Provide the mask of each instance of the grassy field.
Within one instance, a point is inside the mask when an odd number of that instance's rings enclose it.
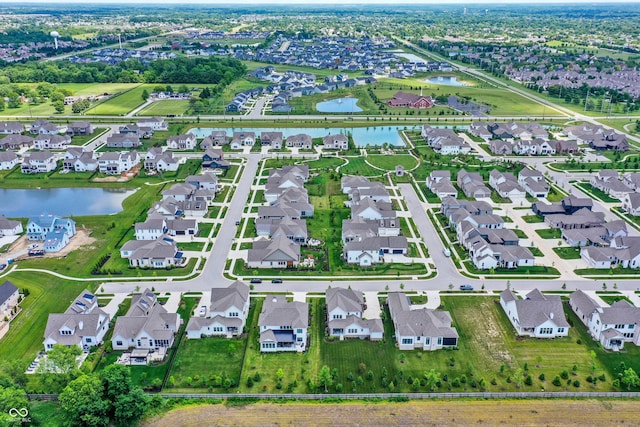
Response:
[[[13,272],[5,279],[11,281],[20,289],[26,288],[30,293],[21,304],[22,311],[11,324],[9,331],[1,341],[0,350],[0,360],[19,360],[26,367],[35,357],[39,350],[43,350],[43,339],[45,328],[49,313],[62,313],[85,287],[95,292],[96,285],[92,283],[73,282],[55,277],[50,275],[30,272]]]
[[[364,158],[360,157],[352,157],[348,159],[349,163],[341,167],[340,170],[343,174],[350,175],[360,175],[369,177],[373,177],[382,175],[385,172],[372,167],[366,163]]]
[[[607,203],[616,203],[620,201],[612,197],[605,193],[601,190],[593,187],[588,183],[584,182],[578,182],[573,184],[576,187],[582,191],[586,194],[597,200]]]
[[[366,159],[371,165],[390,171],[394,171],[397,165],[401,165],[407,171],[412,169],[418,166],[419,162],[416,158],[410,155],[406,154],[396,154],[391,156],[387,155],[368,155]]]
[[[142,427],[173,427],[179,425],[207,425],[216,419],[222,425],[264,426],[266,420],[276,420],[279,425],[298,425],[303,419],[307,425],[321,426],[350,425],[387,426],[394,425],[409,426],[430,425],[434,426],[457,425],[463,426],[498,425],[523,426],[546,425],[558,426],[595,425],[599,426],[632,425],[637,422],[637,402],[632,400],[569,400],[553,399],[549,400],[513,400],[485,401],[481,400],[413,401],[403,403],[375,402],[311,403],[304,402],[272,403],[263,402],[234,405],[193,405],[189,403],[162,416],[142,423]]]
[[[145,102],[142,98],[142,94],[145,89],[149,92],[153,91],[154,85],[148,84],[141,84],[124,92],[93,107],[86,111],[86,115],[125,115]]]
[[[551,229],[539,229],[534,231],[542,238],[545,239],[560,239],[562,235],[561,230],[557,229],[553,229],[549,228]]]
[[[105,93],[114,94],[132,89],[139,85],[138,83],[57,83],[56,87],[69,90],[73,93],[74,96],[82,96],[101,95]]]
[[[571,260],[572,259],[579,259],[581,258],[580,254],[580,250],[579,248],[569,247],[555,247],[557,248],[553,248],[553,250],[560,258],[565,259]]]
[[[189,107],[189,101],[185,100],[165,100],[154,102],[142,110],[136,115],[141,116],[164,116],[172,114],[175,115],[180,116],[186,113]]]

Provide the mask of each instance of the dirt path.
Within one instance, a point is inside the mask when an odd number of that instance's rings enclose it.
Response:
[[[173,410],[161,418],[143,423],[144,427],[211,426],[345,426],[349,425],[368,426],[424,426],[475,425],[492,426],[497,425],[520,426],[591,426],[638,425],[638,405],[636,401],[554,400],[476,401],[413,401],[405,403],[369,403],[315,404],[297,403],[279,404],[261,403],[244,406],[206,405],[190,407]]]

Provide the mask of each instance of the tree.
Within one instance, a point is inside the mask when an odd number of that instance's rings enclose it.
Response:
[[[9,411],[13,408],[17,409],[21,411],[25,409],[29,410],[29,401],[24,390],[13,387],[0,387],[0,425],[11,425],[10,423],[17,420],[9,415]]]
[[[328,392],[328,387],[332,386],[333,380],[330,369],[327,365],[324,365],[321,369],[319,373],[318,379],[319,381],[319,385],[324,386],[325,392],[325,393]]]
[[[150,96],[148,91],[145,89],[144,89],[141,95],[142,99],[145,101],[147,101],[149,97]]]
[[[63,101],[56,101],[52,104],[56,112],[57,113],[61,114],[64,113],[65,109],[65,105]]]
[[[640,386],[640,379],[637,374],[633,368],[629,368],[624,370],[620,377],[620,381],[622,384],[627,386],[627,390]]]
[[[139,387],[135,387],[127,394],[121,395],[117,397],[113,404],[115,410],[113,419],[116,425],[121,426],[127,426],[136,425],[138,420],[144,415],[150,401],[150,397]]]
[[[424,377],[426,381],[426,386],[429,391],[436,391],[437,387],[441,380],[440,373],[439,373],[434,369],[432,369],[424,373]]]
[[[43,363],[41,362],[38,368],[39,373],[55,373],[66,374],[73,370],[78,369],[77,357],[83,352],[78,346],[66,346],[59,344],[55,344],[51,350],[47,353],[47,357]]]
[[[61,409],[65,413],[68,426],[107,426],[109,423],[108,411],[110,403],[103,399],[103,395],[104,389],[99,377],[96,375],[83,375],[70,382],[59,396],[59,401]]]

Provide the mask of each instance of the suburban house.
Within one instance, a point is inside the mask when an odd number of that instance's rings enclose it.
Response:
[[[570,326],[565,317],[562,305],[561,297],[558,295],[543,295],[537,288],[527,294],[525,299],[519,299],[517,295],[510,289],[506,289],[500,293],[500,304],[519,336],[528,336],[538,338],[553,338],[567,336],[568,332]]]
[[[0,149],[9,150],[19,150],[24,148],[29,149],[33,147],[34,143],[34,138],[26,135],[16,134],[10,134],[0,140]]]
[[[626,194],[634,192],[634,190],[628,186],[620,179],[618,171],[612,170],[601,170],[590,176],[590,183],[592,187],[597,189],[614,198],[622,200]]]
[[[310,135],[306,134],[297,134],[295,135],[291,135],[287,137],[285,141],[286,147],[292,147],[304,149],[312,149],[312,139]]]
[[[623,196],[621,200],[622,204],[622,209],[630,215],[635,216],[640,216],[640,193],[635,192],[631,193],[628,193]]]
[[[30,218],[27,225],[27,236],[29,241],[40,241],[44,243],[43,246],[45,252],[57,252],[64,248],[69,242],[72,237],[76,234],[76,224],[72,219],[64,218],[53,215],[41,215]]]
[[[44,347],[47,352],[53,349],[54,345],[59,344],[67,346],[71,346],[75,345],[87,351],[92,347],[100,345],[109,328],[110,316],[98,307],[98,298],[92,293],[85,289],[71,304],[63,314],[54,313],[49,315],[44,335]]]
[[[323,137],[323,150],[348,150],[348,140],[347,136],[341,134],[337,134],[333,135],[330,134]]]
[[[187,134],[183,134],[175,136],[171,136],[167,139],[166,143],[167,149],[182,150],[195,150],[197,142],[194,134],[190,132]]]
[[[145,155],[143,162],[144,169],[151,171],[156,171],[160,172],[167,171],[177,171],[179,166],[179,160],[173,156],[173,152],[169,151],[165,151],[160,147],[152,147]]]
[[[491,139],[493,135],[491,131],[489,131],[487,123],[481,122],[472,122],[469,126],[469,132],[473,135],[487,140]]]
[[[33,148],[39,150],[52,149],[59,150],[64,149],[71,143],[71,139],[69,135],[47,134],[40,134],[33,139]]]
[[[234,132],[231,142],[231,149],[236,150],[242,149],[245,146],[253,146],[256,141],[256,137],[255,132]]]
[[[249,249],[247,255],[247,264],[248,268],[285,268],[296,267],[300,261],[300,246],[287,238],[288,236],[282,235],[274,236],[273,240],[269,240],[262,238],[254,241],[252,249]]]
[[[98,163],[99,172],[103,174],[121,174],[130,170],[141,162],[139,155],[136,151],[122,151],[120,152],[105,152],[99,156]]]
[[[523,188],[519,185],[515,176],[509,172],[499,172],[496,168],[490,173],[489,180],[489,185],[494,188],[500,197],[505,198],[509,198],[512,202],[525,200],[526,194]]]
[[[491,191],[484,183],[482,176],[476,172],[468,172],[464,169],[460,169],[457,176],[457,185],[462,190],[466,197],[475,198],[487,198],[491,196]]]
[[[617,351],[623,349],[626,341],[640,346],[640,334],[636,333],[640,324],[640,308],[634,306],[625,300],[620,300],[609,306],[603,306],[581,290],[577,290],[570,295],[569,302],[570,307],[589,331],[594,340],[598,341],[605,349]]]
[[[260,333],[259,340],[261,352],[271,352],[290,351],[303,352],[306,350],[308,341],[307,336],[309,324],[309,304],[295,301],[291,302],[286,301],[285,296],[279,295],[271,298],[265,298],[259,318],[258,323]]]
[[[136,240],[155,240],[164,235],[168,230],[165,218],[149,218],[145,221],[136,223],[134,227],[135,231],[135,236]]]
[[[229,139],[225,130],[220,130],[218,131],[212,131],[211,134],[203,139],[200,144],[200,149],[205,150],[219,146],[229,144]]]
[[[347,263],[352,264],[357,264],[362,267],[366,267],[378,263],[385,262],[384,254],[402,255],[406,255],[408,251],[408,245],[406,237],[402,236],[389,236],[385,237],[377,236],[375,237],[366,237],[359,241],[355,240],[349,242],[344,245],[343,256]]]
[[[175,241],[168,237],[164,237],[154,240],[131,240],[125,243],[120,249],[121,257],[129,259],[130,267],[157,268],[166,268],[172,266],[181,266],[186,262],[186,258],[183,257],[183,253],[179,250]]]
[[[2,151],[0,154],[0,170],[12,170],[15,166],[19,164],[19,159],[15,152],[11,151]]]
[[[77,121],[70,124],[67,128],[67,133],[73,136],[91,135],[95,131],[91,123],[87,121]]]
[[[210,172],[206,172],[199,175],[191,175],[186,177],[185,183],[192,185],[198,190],[210,190],[214,192],[214,193],[218,191],[218,179],[216,175]]]
[[[640,237],[634,236],[628,236],[624,237],[618,237],[611,239],[608,246],[599,247],[597,246],[583,246],[580,253],[583,260],[592,268],[611,268],[618,265],[624,268],[631,268],[633,269],[640,268]]]
[[[224,160],[224,155],[222,149],[212,148],[208,148],[205,152],[202,157],[202,168],[210,168],[229,169],[230,163],[226,160]]]
[[[493,154],[498,155],[505,155],[505,156],[513,154],[513,146],[510,142],[499,139],[493,139],[489,141],[489,149]]]
[[[153,116],[155,117],[142,118],[138,120],[138,126],[144,127],[148,127],[155,131],[164,131],[168,130],[168,125],[163,118],[157,116]]]
[[[250,303],[250,289],[244,282],[236,281],[228,287],[224,288],[212,288],[211,293],[210,306],[202,306],[205,310],[201,316],[195,316],[190,319],[187,326],[186,331],[188,338],[193,339],[198,339],[205,336],[221,335],[229,338],[243,334]]]
[[[46,120],[42,120],[38,119],[31,123],[29,127],[29,132],[33,134],[46,135],[55,135],[61,133],[61,129],[57,126]]]
[[[261,145],[266,146],[270,146],[272,149],[279,150],[282,148],[283,138],[283,133],[279,132],[263,131],[261,134],[260,139]]]
[[[394,107],[404,107],[422,109],[430,108],[435,105],[435,101],[429,96],[418,95],[400,91],[395,93],[389,101],[387,101],[387,105]]]
[[[434,150],[434,151],[443,155],[456,155],[462,153],[468,153],[471,151],[471,147],[451,129],[447,129],[435,128],[427,124],[422,127],[421,135]]]
[[[416,307],[412,306],[409,298],[405,293],[397,292],[388,293],[387,303],[394,326],[395,336],[399,350],[406,350],[421,349],[425,351],[431,351],[449,347],[457,347],[459,334],[452,325],[452,318],[448,312]]]
[[[7,219],[4,215],[0,215],[0,236],[12,236],[20,234],[23,232],[23,227],[21,221]]]
[[[126,315],[117,317],[111,342],[113,350],[139,349],[158,352],[163,356],[167,349],[173,345],[175,332],[177,332],[181,322],[180,316],[175,313],[170,313],[159,303],[156,295],[147,288],[142,293],[133,295],[131,305]]]
[[[54,171],[57,166],[56,156],[51,152],[46,150],[44,151],[29,153],[25,154],[23,160],[21,167],[21,171],[25,174],[44,173],[48,173]]]
[[[438,196],[441,200],[447,197],[458,198],[458,191],[451,182],[451,172],[447,170],[433,170],[426,180],[426,185],[429,190]]]
[[[85,151],[83,147],[68,147],[63,159],[63,170],[77,172],[92,172],[98,169],[98,161],[94,151]]]
[[[4,135],[13,134],[20,134],[24,132],[25,128],[23,124],[19,122],[15,121],[0,121],[0,134],[6,134]]]
[[[126,133],[126,134],[119,133],[111,135],[107,139],[107,148],[136,148],[141,147],[142,143],[137,135],[133,134]]]
[[[271,238],[283,235],[293,242],[300,245],[306,245],[308,240],[308,235],[306,221],[303,219],[293,219],[287,216],[281,219],[256,219],[255,223],[256,227],[256,233],[258,237],[265,236],[263,237]]]
[[[14,308],[18,305],[19,299],[19,289],[11,282],[7,280],[0,287],[0,313],[1,319],[8,318],[9,320],[12,316],[12,312]]]
[[[365,307],[363,292],[350,289],[340,288],[329,288],[326,292],[327,320],[328,334],[333,337],[339,337],[340,341],[346,338],[354,338],[376,340],[381,340],[384,333],[382,319],[364,319],[363,314]]]
[[[549,191],[549,186],[546,182],[542,173],[535,169],[523,168],[518,175],[518,182],[523,189],[530,195],[533,197],[542,198],[547,198]]]
[[[576,140],[578,144],[588,144],[593,150],[602,150],[628,151],[629,144],[625,135],[617,132],[612,129],[605,129],[601,126],[588,123],[565,128],[565,132],[570,139]]]

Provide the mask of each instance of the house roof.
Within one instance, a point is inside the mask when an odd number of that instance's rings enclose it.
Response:
[[[166,326],[177,324],[178,315],[175,313],[168,313],[166,309],[158,303],[157,298],[149,289],[145,289],[141,294],[135,294],[132,299],[131,307],[125,316],[119,316],[116,321],[113,334],[114,337],[119,336],[127,340],[133,339],[143,330],[149,334],[154,340],[161,339],[170,339],[174,331]]]
[[[286,236],[281,234],[282,235],[275,236],[271,241],[263,239],[259,239],[254,242],[253,248],[248,251],[247,258],[247,262],[281,261],[299,261],[300,255],[300,246],[290,241]]]
[[[293,328],[308,328],[309,304],[295,301],[293,302],[287,302],[283,296],[275,296],[272,298],[266,298],[263,304],[262,310],[260,314],[258,324],[260,327],[265,326],[273,326],[277,327],[284,326],[290,326]]]
[[[570,327],[565,317],[560,296],[556,295],[544,295],[538,289],[534,289],[526,295],[526,300],[515,299],[515,304],[518,315],[519,323],[522,328],[534,328],[551,319],[558,327]]]
[[[340,288],[329,288],[326,292],[326,298],[327,312],[331,313],[334,309],[339,308],[346,312],[357,312],[361,313],[363,310],[364,299],[363,292],[350,289]]]
[[[458,338],[457,330],[451,326],[452,320],[450,314],[444,311],[439,311],[423,308],[424,309],[411,310],[411,305],[405,293],[393,292],[388,294],[387,301],[392,318],[396,327],[396,336],[416,336],[435,337]]]
[[[589,316],[600,307],[591,297],[581,290],[577,290],[571,294],[569,300],[571,305],[575,305],[578,309],[580,311],[586,315]]]
[[[0,305],[1,305],[11,297],[14,293],[18,292],[18,288],[11,282],[7,280],[0,287]]]
[[[250,289],[243,281],[236,281],[226,288],[212,288],[211,295],[211,299],[210,312],[222,312],[232,307],[242,309],[249,298]]]

